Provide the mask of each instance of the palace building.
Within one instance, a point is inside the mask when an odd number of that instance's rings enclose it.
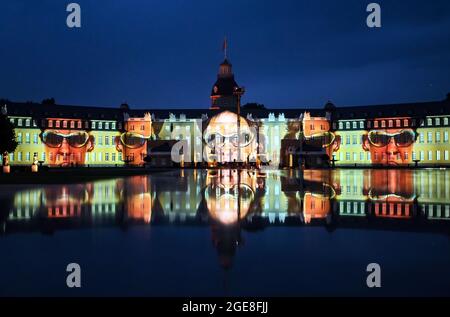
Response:
[[[31,165],[36,158],[42,164],[50,166],[114,166],[147,164],[151,166],[218,166],[236,162],[248,164],[264,164],[276,167],[361,166],[450,166],[450,93],[444,100],[412,103],[363,106],[336,106],[329,101],[320,109],[302,107],[286,109],[270,109],[249,105],[241,107],[241,98],[245,90],[236,83],[230,61],[226,58],[220,65],[216,80],[211,91],[211,104],[209,108],[185,109],[135,109],[125,104],[115,108],[78,106],[0,101],[4,111],[15,126],[16,135],[19,145],[14,153],[9,153],[9,165]]]

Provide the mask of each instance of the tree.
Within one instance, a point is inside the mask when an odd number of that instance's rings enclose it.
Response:
[[[247,104],[243,105],[243,108],[248,109],[266,109],[265,105],[257,103],[245,103]]]
[[[14,152],[18,144],[16,140],[15,132],[13,123],[11,123],[6,114],[2,112],[0,115],[0,152],[3,156],[3,165],[7,165],[8,157],[7,157],[9,152]]]
[[[42,104],[45,105],[55,105],[56,102],[54,98],[52,97],[53,98],[49,98],[42,100]]]

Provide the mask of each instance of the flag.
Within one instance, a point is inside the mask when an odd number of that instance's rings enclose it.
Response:
[[[228,46],[227,39],[225,36],[223,44],[223,48],[222,48],[226,59],[227,57],[227,48]]]

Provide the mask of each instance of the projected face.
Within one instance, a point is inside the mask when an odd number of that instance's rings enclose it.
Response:
[[[225,225],[233,224],[247,215],[250,205],[254,198],[254,189],[257,185],[257,180],[256,176],[250,176],[245,173],[241,172],[241,180],[240,187],[237,183],[237,171],[229,170],[221,170],[220,172],[208,171],[207,184],[205,191],[205,198],[210,216],[215,220]],[[240,202],[238,199],[238,191],[240,191]]]
[[[412,153],[416,137],[416,132],[411,129],[407,128],[405,129],[382,129],[378,130],[376,129],[370,130],[367,134],[363,136],[363,142],[362,146],[365,151],[370,151],[372,163],[376,164],[391,165],[399,165],[411,163],[412,159]]]
[[[94,150],[94,143],[93,145],[94,138],[87,132],[83,130],[50,129],[45,129],[40,136],[42,141],[45,145],[45,150],[48,155],[48,160],[50,165],[55,165],[64,167],[74,165],[83,165],[85,162],[85,153]]]
[[[240,148],[241,161],[246,161],[246,160],[256,156],[256,134],[255,130],[251,128],[246,120],[240,116],[239,120],[240,124],[239,134],[238,131],[238,118],[235,113],[228,111],[224,111],[211,119],[204,133],[204,139],[210,152],[209,157],[210,161],[215,160],[221,162],[229,162],[238,161],[239,150]]]
[[[143,159],[147,154],[147,142],[150,137],[150,135],[143,134],[134,132],[126,132],[121,134],[121,136],[115,138],[115,142],[117,151],[123,153],[123,157],[126,162],[130,164],[138,165],[143,163]]]
[[[409,170],[370,170],[370,184],[368,184],[369,188],[367,190],[369,199],[373,201],[392,202],[400,203],[403,202],[411,202],[415,199],[414,182],[414,178],[413,171]]]
[[[324,148],[329,158],[332,158],[333,153],[339,150],[341,142],[341,137],[333,132],[329,131],[323,131],[323,132],[307,135],[305,133],[306,144],[312,145]]]

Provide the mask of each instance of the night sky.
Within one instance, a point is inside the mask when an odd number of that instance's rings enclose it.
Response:
[[[66,5],[73,1],[57,0],[0,0],[0,97],[16,101],[38,101],[53,96],[59,104],[115,106],[127,101],[132,108],[208,108],[211,89],[216,77],[219,63],[223,61],[222,42],[225,35],[228,39],[230,60],[233,65],[237,82],[248,90],[242,102],[260,102],[271,108],[294,107],[322,107],[327,100],[332,100],[337,106],[440,100],[450,91],[450,0],[408,1],[403,0],[377,1],[382,7],[382,29],[371,29],[366,26],[366,5],[372,1],[350,0],[343,1],[227,0],[107,0],[78,0],[82,11],[82,29],[69,29],[66,25]]]

